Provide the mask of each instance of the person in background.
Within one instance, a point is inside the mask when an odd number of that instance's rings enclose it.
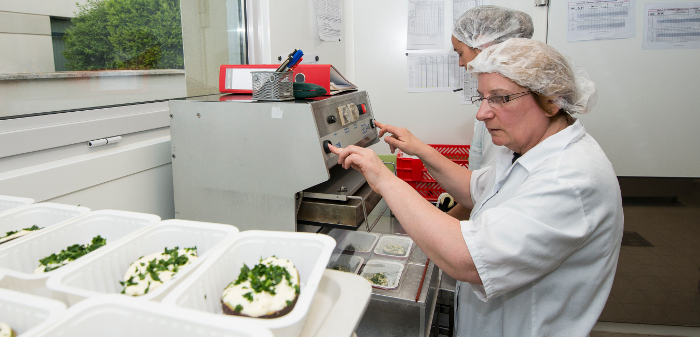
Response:
[[[469,220],[461,221],[441,211],[389,170],[372,150],[355,146],[344,148],[329,147],[346,169],[351,167],[361,172],[373,190],[380,193],[406,232],[429,258],[443,271],[458,280],[455,299],[455,336],[587,336],[592,329],[604,307],[611,289],[618,260],[623,227],[623,215],[620,190],[612,165],[598,144],[573,114],[589,112],[595,102],[596,90],[586,73],[552,47],[535,40],[513,38],[484,50],[467,65],[467,70],[478,79],[478,95],[471,100],[478,106],[477,119],[483,121],[495,144],[501,146],[492,165],[473,171],[455,164],[427,144],[393,126],[376,123],[383,133],[393,134],[384,139],[390,146],[419,157],[437,182],[461,204],[472,209]]]
[[[459,66],[464,67],[471,61],[484,49],[512,38],[531,38],[534,32],[533,22],[530,16],[523,12],[503,7],[486,5],[474,7],[464,13],[455,23],[451,40],[455,51],[459,54]],[[469,169],[475,170],[492,164],[498,146],[494,145],[488,132],[481,121],[475,119],[474,132],[469,153]],[[461,220],[466,220],[470,210],[458,204],[447,213]]]

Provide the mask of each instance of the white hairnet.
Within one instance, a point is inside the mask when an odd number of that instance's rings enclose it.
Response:
[[[490,47],[481,52],[475,59],[467,64],[467,71],[476,76],[481,73],[497,73],[524,87],[552,100],[555,105],[570,113],[587,113],[594,106],[597,99],[595,84],[591,81],[586,71],[575,65],[572,60],[564,56],[554,48],[542,42],[528,39],[516,38]]]
[[[470,47],[482,50],[494,44],[500,43],[510,38],[531,38],[534,31],[533,23],[531,17],[527,14],[523,12],[507,8],[496,6],[477,6],[465,12],[455,23],[453,30],[453,35],[456,39]]]

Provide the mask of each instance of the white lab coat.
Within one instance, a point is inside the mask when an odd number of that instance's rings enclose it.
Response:
[[[498,152],[506,147],[494,145],[490,134],[486,128],[484,122],[476,120],[474,126],[474,133],[470,147],[469,154],[469,169],[473,171],[491,165],[495,159]]]
[[[470,220],[461,222],[462,233],[483,283],[479,285],[458,282],[455,302],[457,306],[455,324],[459,336],[586,336],[596,322],[606,302],[612,285],[618,258],[623,228],[623,216],[619,186],[611,164],[595,140],[588,134],[578,119],[574,124],[545,140],[526,153],[511,166],[512,151],[505,149],[498,154],[494,165],[474,172],[471,179],[471,194],[475,203]]]

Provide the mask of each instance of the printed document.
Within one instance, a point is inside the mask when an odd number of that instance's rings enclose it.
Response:
[[[314,3],[318,25],[319,38],[323,41],[330,41],[339,42],[341,38],[342,28],[342,21],[341,0],[314,0]]]
[[[692,3],[674,3],[652,4],[645,4],[644,13],[644,23],[642,49],[700,49],[700,2]]]
[[[441,53],[420,53],[408,54],[408,58],[407,62],[408,68],[408,92],[428,92],[451,91],[462,86],[460,75],[459,58],[457,52],[443,52]]]
[[[462,84],[463,90],[461,91],[460,104],[472,104],[471,99],[472,96],[479,96],[478,91],[478,80],[469,73],[462,67],[460,67],[461,73]]]
[[[408,28],[407,49],[412,50],[437,49],[443,49],[445,46],[445,0],[408,0]]]
[[[587,0],[585,1],[572,1],[568,2],[567,24],[567,42],[573,42],[593,40],[635,38],[635,27],[634,6],[635,2],[631,0]]]

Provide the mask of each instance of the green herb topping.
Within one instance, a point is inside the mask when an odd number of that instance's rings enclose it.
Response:
[[[54,253],[44,258],[39,260],[40,266],[46,266],[43,272],[48,272],[59,268],[67,263],[85,255],[107,244],[107,241],[99,235],[92,239],[90,243],[86,245],[75,244],[63,250],[57,254]]]
[[[1,239],[8,237],[17,233],[21,231],[34,231],[39,230],[45,228],[43,227],[38,227],[37,225],[33,225],[33,226],[19,230],[6,232],[6,235],[0,238]]]
[[[190,257],[186,254],[180,255],[179,247],[174,247],[172,250],[165,247],[163,254],[167,259],[155,258],[146,263],[140,262],[137,264],[145,268],[144,272],[139,270],[137,265],[135,271],[139,280],[144,280],[148,274],[153,281],[162,282],[158,275],[166,270],[174,273],[178,272],[180,268],[188,263]],[[122,293],[125,293],[126,287],[136,285],[139,283],[126,281],[128,282],[119,282],[125,287]],[[195,257],[197,252],[197,247],[191,247],[189,248],[183,248],[186,252],[192,252]],[[151,283],[150,280],[147,289],[146,287],[145,294],[150,290]],[[139,260],[143,258],[142,255]],[[134,277],[133,275],[130,280]]]

